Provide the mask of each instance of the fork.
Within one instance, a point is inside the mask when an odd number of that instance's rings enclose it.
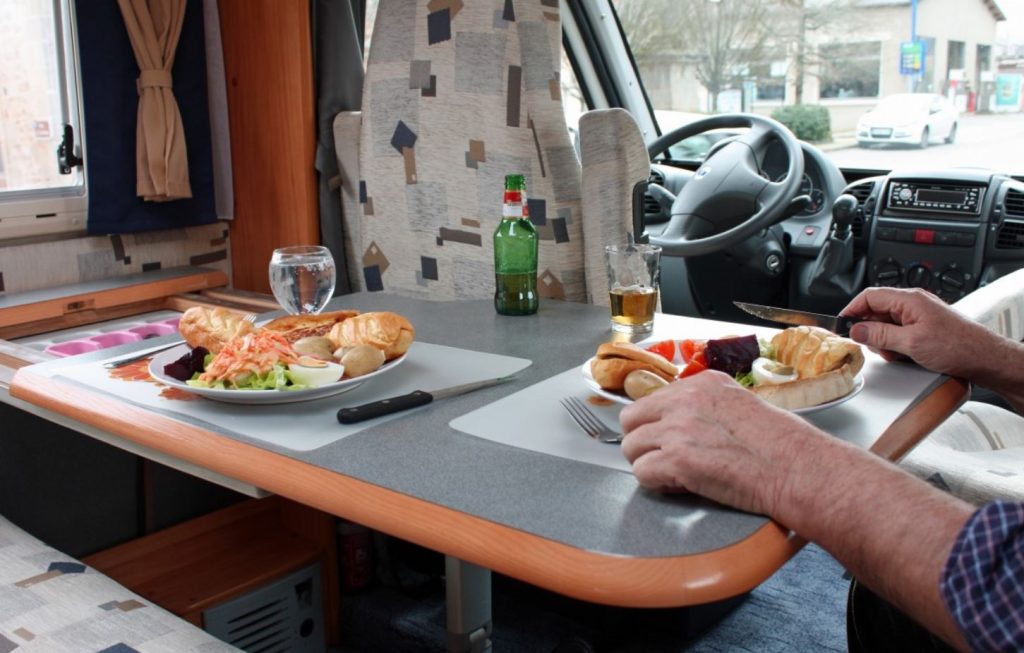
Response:
[[[182,341],[178,340],[161,347],[147,350],[141,353],[118,359],[105,363],[104,367],[108,369],[113,369],[121,367],[133,362],[149,357],[161,352],[181,345]],[[249,312],[243,316],[243,320],[254,324],[257,317],[256,313]]]
[[[589,436],[602,443],[619,443],[624,438],[623,434],[609,428],[585,405],[575,397],[569,396],[560,401],[575,423]]]

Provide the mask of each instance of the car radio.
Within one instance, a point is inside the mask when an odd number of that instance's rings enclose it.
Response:
[[[905,181],[892,181],[889,186],[888,199],[888,206],[893,209],[912,211],[925,211],[931,214],[951,213],[960,216],[980,216],[981,207],[985,191],[984,187],[970,185]]]

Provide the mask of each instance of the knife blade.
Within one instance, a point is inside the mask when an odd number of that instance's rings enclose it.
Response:
[[[844,337],[848,336],[852,325],[863,320],[856,318],[824,314],[761,305],[737,301],[733,301],[734,305],[751,315],[770,321],[793,325],[817,326]]]
[[[418,390],[405,394],[378,400],[355,406],[342,408],[337,413],[337,420],[343,424],[350,424],[429,404],[434,401],[471,392],[480,389],[512,380],[513,375],[487,379],[430,391]]]

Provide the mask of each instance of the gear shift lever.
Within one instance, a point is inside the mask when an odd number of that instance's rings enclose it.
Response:
[[[850,229],[854,218],[857,205],[856,198],[848,194],[843,194],[834,201],[832,210],[833,220],[832,232],[819,254],[809,276],[808,294],[822,299],[846,302],[859,290],[865,277],[866,261],[863,257],[854,262],[853,253],[853,240]]]
[[[832,210],[833,222],[833,233],[832,237],[838,240],[845,241],[850,234],[850,228],[854,218],[854,214],[857,207],[857,201],[854,196],[847,194],[843,194],[838,197],[833,204]]]

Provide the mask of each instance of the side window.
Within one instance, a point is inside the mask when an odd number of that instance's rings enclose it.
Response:
[[[72,0],[8,0],[0,12],[0,88],[3,100],[0,104],[0,240],[84,230],[86,178],[82,166],[73,164],[61,171],[57,151],[68,132],[75,144],[66,149],[72,157],[82,155],[84,138],[81,129],[76,51],[73,31]]]

